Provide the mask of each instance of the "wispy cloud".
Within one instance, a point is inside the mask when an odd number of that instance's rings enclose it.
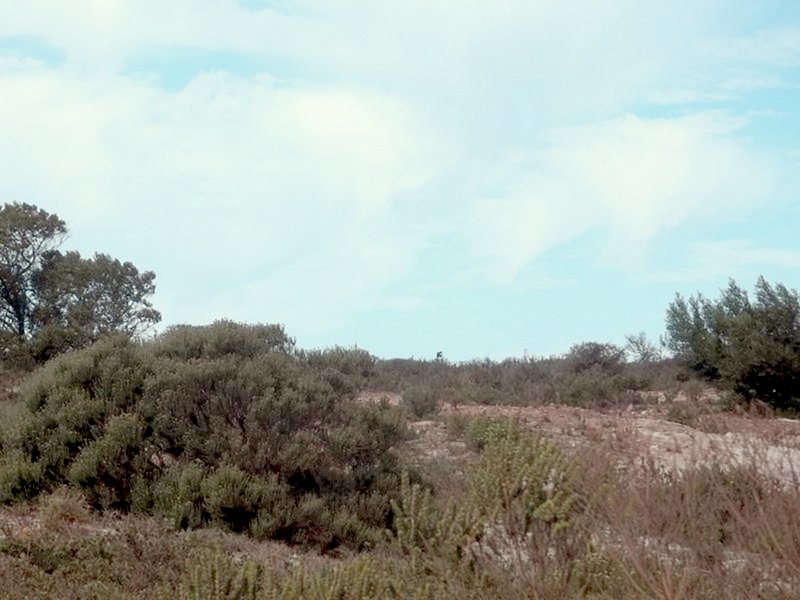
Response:
[[[516,169],[511,187],[504,195],[479,201],[474,205],[468,230],[481,254],[492,258],[510,280],[518,270],[553,247],[593,228],[600,228],[607,232],[609,242],[607,259],[617,265],[642,259],[646,243],[655,236],[686,221],[748,208],[761,200],[771,187],[771,169],[735,134],[743,121],[718,113],[704,113],[671,119],[645,119],[629,116],[580,127],[554,130],[547,135],[547,146]]]
[[[645,280],[651,282],[681,284],[709,281],[723,281],[729,277],[737,277],[743,274],[760,273],[762,269],[770,268],[795,269],[800,268],[800,251],[789,249],[768,247],[757,245],[754,241],[746,239],[730,239],[715,241],[702,241],[690,243],[686,248],[689,257],[680,268],[651,271],[642,275]]]

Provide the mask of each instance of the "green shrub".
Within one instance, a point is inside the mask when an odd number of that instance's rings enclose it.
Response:
[[[40,465],[32,461],[20,451],[10,451],[5,453],[0,461],[0,503],[9,503],[14,501],[27,500],[37,496],[42,489],[43,485],[42,469]]]
[[[262,569],[254,562],[248,560],[243,564],[237,564],[225,556],[219,550],[215,552],[206,551],[191,557],[187,562],[186,569],[178,594],[180,600],[258,600],[263,597],[264,585]]]
[[[298,567],[288,571],[265,570],[253,561],[238,563],[221,553],[207,551],[193,556],[188,562],[178,590],[178,597],[184,600],[370,600],[396,598],[412,598],[418,600],[434,600],[431,582],[419,579],[405,564],[368,557],[351,560],[343,564],[313,571]],[[172,597],[168,591],[163,597]]]
[[[484,521],[481,508],[473,504],[466,504],[458,506],[454,503],[449,503],[443,508],[436,504],[430,490],[422,488],[419,484],[410,484],[407,475],[403,480],[399,501],[393,502],[395,541],[404,555],[414,556],[420,553],[434,554],[437,558],[444,558],[449,563],[457,565],[470,559],[473,546],[483,533]]]
[[[193,463],[175,465],[166,471],[163,476],[153,484],[153,511],[170,519],[174,526],[181,529],[190,529],[200,527],[211,519],[205,507],[202,485],[205,474],[205,470],[201,464]]]
[[[247,531],[260,510],[272,510],[275,498],[275,492],[281,489],[277,482],[262,481],[252,477],[237,467],[229,466],[222,466],[204,478],[201,483],[201,492],[204,498],[205,508],[212,522],[236,532]]]
[[[217,359],[232,355],[251,358],[270,353],[289,353],[294,347],[294,340],[287,336],[282,326],[271,324],[263,324],[245,325],[226,320],[219,320],[208,326],[179,325],[170,327],[154,344],[153,352],[156,357],[185,360],[198,359]]]
[[[508,419],[498,418],[474,417],[469,420],[464,428],[464,436],[467,442],[475,448],[479,450],[483,450],[488,446],[496,445],[509,436],[518,437],[520,433],[518,428],[512,427]]]
[[[513,422],[502,423],[494,421],[485,425],[481,438],[485,441],[482,456],[468,474],[467,479],[472,502],[481,508],[490,519],[500,519],[509,534],[525,536],[532,533],[536,537],[542,538],[546,534],[556,534],[568,526],[578,498],[575,488],[576,467],[552,442],[527,434],[522,434]]]
[[[67,483],[83,490],[92,507],[157,513],[169,517],[177,527],[191,528],[212,524],[234,531],[327,547],[373,543],[390,518],[390,500],[399,488],[399,472],[392,448],[408,436],[402,410],[384,405],[361,405],[352,401],[352,388],[339,383],[350,376],[289,353],[292,343],[278,326],[241,326],[225,321],[206,327],[175,328],[153,342],[142,344],[120,337],[108,337],[86,350],[61,356],[30,377],[20,393],[20,410],[12,421],[3,425],[2,458],[3,501],[27,498]]]
[[[91,504],[104,509],[111,508],[128,508],[131,500],[130,494],[135,475],[144,471],[147,460],[142,454],[143,424],[136,414],[122,414],[113,417],[108,421],[102,436],[84,447],[69,467],[68,480],[74,484],[86,490]]]

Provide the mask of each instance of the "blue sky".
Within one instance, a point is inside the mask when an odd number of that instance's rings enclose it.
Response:
[[[103,251],[157,273],[156,303],[166,324],[209,322],[217,318],[283,323],[302,347],[357,344],[381,356],[432,357],[439,349],[451,360],[558,353],[586,339],[622,343],[626,333],[662,334],[665,309],[675,292],[715,294],[732,276],[749,288],[759,275],[800,288],[800,3],[771,1],[511,0],[492,2],[461,0],[334,1],[118,0],[25,2],[0,0],[0,201],[28,201],[60,215],[72,228],[67,246],[87,253]]]

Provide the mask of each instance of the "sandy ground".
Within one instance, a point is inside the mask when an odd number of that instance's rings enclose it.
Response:
[[[785,483],[794,482],[800,475],[800,421],[772,417],[745,415],[714,411],[712,394],[708,393],[689,408],[689,401],[679,398],[668,403],[655,394],[643,397],[642,403],[622,410],[598,410],[557,405],[529,407],[469,405],[440,406],[438,418],[412,423],[418,438],[409,442],[403,454],[413,462],[452,460],[458,463],[468,458],[470,452],[464,442],[449,435],[446,420],[454,415],[513,418],[523,427],[552,439],[566,450],[583,450],[595,447],[620,463],[633,464],[651,461],[660,469],[680,471],[690,466],[717,464],[726,465],[755,466],[759,471]]]

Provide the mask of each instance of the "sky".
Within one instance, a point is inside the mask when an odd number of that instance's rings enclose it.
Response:
[[[451,361],[560,353],[581,341],[624,343],[624,335],[644,331],[655,341],[663,333],[665,311],[675,293],[716,295],[731,277],[750,290],[759,275],[800,288],[800,2],[742,0],[496,0],[335,0],[49,0],[45,2],[0,0],[0,202],[29,202],[61,216],[71,229],[65,249],[107,253],[157,274],[154,306],[163,312],[163,326],[220,319],[283,324],[301,348],[357,345],[379,356],[432,358],[439,350]]]

